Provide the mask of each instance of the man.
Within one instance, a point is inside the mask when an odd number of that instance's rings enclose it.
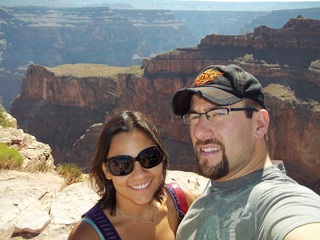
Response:
[[[190,133],[200,173],[204,176],[210,178],[210,183],[203,195],[194,202],[179,227],[177,233],[177,239],[183,240],[192,239],[236,239],[240,240],[293,239],[320,239],[320,196],[309,189],[298,184],[285,174],[283,163],[270,160],[267,149],[266,136],[269,124],[269,115],[265,107],[265,97],[261,85],[254,76],[235,65],[222,66],[217,64],[204,69],[197,77],[192,87],[178,90],[174,95],[172,101],[172,107],[174,114],[182,116],[184,122],[190,125]]]

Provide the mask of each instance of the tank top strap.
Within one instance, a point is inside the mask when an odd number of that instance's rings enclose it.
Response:
[[[100,207],[98,203],[89,210],[89,211],[82,215],[82,218],[90,219],[91,221],[84,220],[94,227],[98,234],[100,235],[101,235],[102,234],[105,240],[121,240],[120,236],[119,235],[113,225],[108,218],[104,213]],[[97,227],[100,232],[100,234],[97,230]]]
[[[169,193],[175,205],[175,207],[177,211],[177,215],[180,220],[182,220],[186,213],[188,209],[188,204],[184,193],[180,186],[177,183],[173,182],[165,185],[165,187]]]

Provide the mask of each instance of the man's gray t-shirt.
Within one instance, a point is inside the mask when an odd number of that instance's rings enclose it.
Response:
[[[192,204],[187,214],[179,226],[177,232],[177,240],[198,239],[207,240],[222,239],[253,240],[282,239],[292,230],[297,227],[306,224],[316,222],[320,222],[320,196],[304,186],[298,184],[286,175],[282,162],[278,164],[252,173],[237,179],[223,182],[212,181],[205,191],[203,195]]]

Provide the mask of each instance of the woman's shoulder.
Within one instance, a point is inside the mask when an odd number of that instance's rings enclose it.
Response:
[[[81,240],[90,239],[94,240],[95,239],[99,240],[100,238],[95,229],[88,223],[82,220],[75,225],[69,235],[68,240]]]
[[[115,228],[104,210],[102,210],[99,204],[95,204],[90,210],[83,214],[80,222],[75,226],[71,232],[68,240],[71,239],[112,239],[116,240],[120,238]]]

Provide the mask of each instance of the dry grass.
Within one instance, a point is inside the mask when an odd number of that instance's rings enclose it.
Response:
[[[279,84],[269,84],[268,86],[263,89],[266,93],[278,98],[282,101],[284,101],[288,103],[291,103],[295,105],[298,104],[307,108],[314,112],[319,112],[320,110],[320,106],[319,102],[316,101],[311,99],[307,100],[302,100],[297,98],[295,95],[294,91],[293,91],[289,88]]]
[[[132,74],[138,76],[142,76],[143,74],[143,70],[140,66],[136,65],[128,67],[119,67],[109,66],[101,64],[89,64],[79,63],[77,64],[70,64],[60,65],[56,67],[51,68],[47,67],[48,71],[52,72],[57,76],[73,76],[78,78],[87,77],[114,77],[120,73],[125,74]]]
[[[269,84],[268,86],[264,88],[264,91],[267,93],[280,99],[287,102],[293,102],[297,101],[297,99],[292,90],[282,85],[278,84]]]
[[[79,182],[83,181],[83,173],[81,169],[77,166],[74,164],[61,164],[63,165],[59,165],[57,169],[57,173],[65,179],[65,181],[66,185],[70,185],[70,184]]]

